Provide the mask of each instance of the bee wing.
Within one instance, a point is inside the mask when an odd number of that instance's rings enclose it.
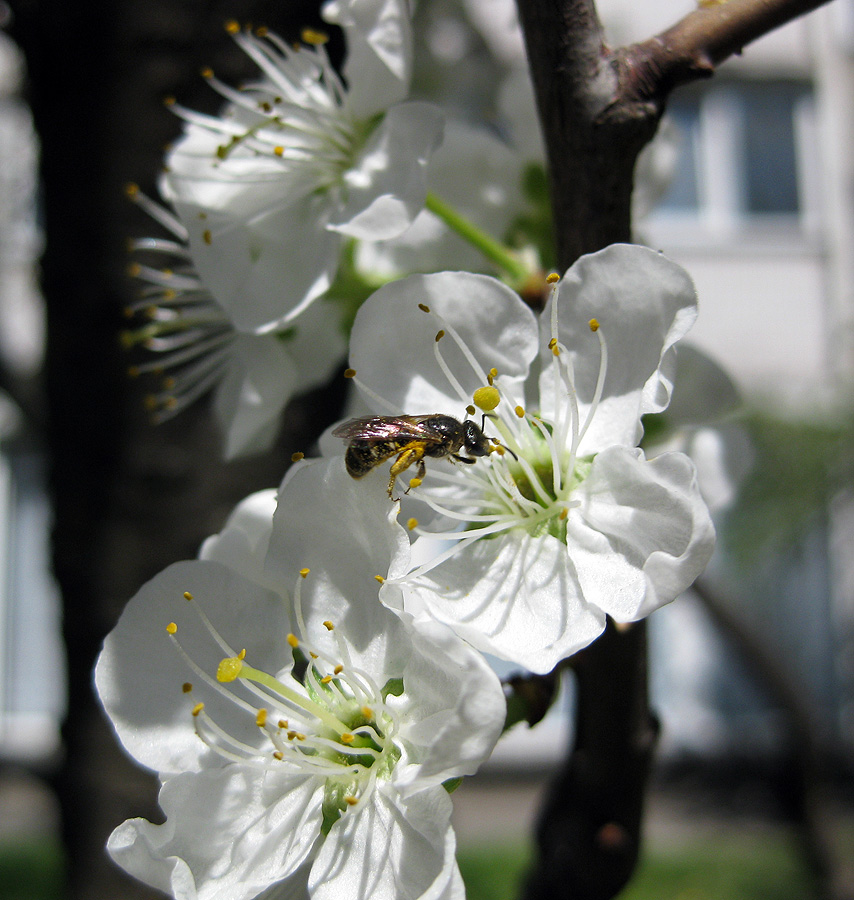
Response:
[[[379,441],[394,440],[441,440],[442,436],[431,429],[424,426],[423,422],[432,416],[402,416],[398,417],[380,416],[367,416],[349,420],[336,428],[331,435],[347,440],[375,440]]]

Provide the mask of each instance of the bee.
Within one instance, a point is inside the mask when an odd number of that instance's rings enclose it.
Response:
[[[477,460],[469,457],[485,457],[491,453],[490,439],[485,436],[481,426],[468,419],[462,422],[443,413],[418,416],[370,416],[351,419],[335,429],[332,434],[349,442],[345,456],[347,472],[354,478],[360,478],[397,453],[397,457],[391,467],[387,494],[394,501],[393,492],[396,477],[411,466],[417,464],[417,479],[422,480],[426,474],[425,457],[438,458],[449,457],[452,461],[473,465]],[[461,456],[459,450],[465,450],[468,456]]]

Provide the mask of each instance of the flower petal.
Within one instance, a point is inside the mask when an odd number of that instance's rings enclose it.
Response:
[[[646,461],[641,450],[613,447],[595,456],[590,472],[574,494],[582,502],[579,510],[572,510],[568,519],[567,544],[587,601],[618,621],[635,621],[678,596],[700,574],[708,562],[714,546],[714,528],[698,487],[695,469],[689,458],[682,453],[668,453]]]
[[[343,900],[354,896],[379,900],[447,900],[463,897],[455,857],[455,837],[450,824],[451,802],[443,787],[435,787],[402,800],[379,784],[373,802],[356,816],[344,815],[332,828],[316,859],[309,881],[309,890],[312,900]]]
[[[498,239],[502,238],[523,207],[522,188],[522,160],[505,144],[484,128],[476,128],[465,121],[448,121],[445,126],[444,139],[431,158],[427,174],[428,188],[443,198],[453,198],[455,210]],[[357,248],[357,265],[361,270],[390,279],[410,273],[457,269],[473,271],[486,270],[490,265],[480,252],[448,227],[430,211],[424,210],[417,217],[410,228],[399,237],[379,243],[361,243]]]
[[[329,196],[317,194],[306,196],[283,192],[283,186],[269,180],[252,178],[223,185],[222,178],[183,178],[172,172],[165,191],[188,230],[192,259],[204,283],[239,331],[262,333],[286,325],[327,289],[336,270],[341,239],[326,228],[330,206]]]
[[[143,819],[128,820],[114,831],[107,844],[108,852],[119,865],[140,880],[169,894],[177,900],[251,900],[268,887],[296,872],[311,853],[320,834],[322,783],[319,779],[276,773],[260,785],[257,771],[245,766],[230,766],[224,769],[175,776],[163,784],[159,802],[167,817],[165,824],[155,825]]]
[[[407,664],[403,672],[404,692],[399,705],[389,698],[392,705],[399,708],[406,724],[401,729],[401,739],[406,743],[406,754],[394,771],[393,782],[404,794],[460,776],[473,774],[492,751],[501,733],[506,715],[506,702],[499,680],[482,655],[463,642],[447,627],[438,622],[422,619],[412,624]]]
[[[641,435],[640,416],[665,409],[671,397],[675,359],[674,345],[692,325],[697,315],[696,293],[690,277],[681,267],[648,248],[620,243],[580,258],[566,273],[559,286],[558,337],[567,349],[573,367],[582,423],[589,412],[599,375],[601,355],[599,341],[590,331],[589,321],[596,318],[607,345],[607,370],[602,397],[579,449],[580,457],[616,444],[636,447]],[[555,408],[554,380],[548,343],[552,303],[551,299],[541,319],[543,368],[540,378],[542,408],[549,417]],[[566,398],[560,396],[556,402],[563,404]]]
[[[323,16],[326,21],[341,26],[345,31],[348,50],[344,73],[350,88],[348,105],[356,117],[367,118],[404,99],[409,91],[413,60],[411,11],[407,0],[334,0],[323,6]]]
[[[423,609],[482,651],[519,664],[536,673],[548,673],[559,661],[592,641],[605,627],[604,613],[584,603],[578,576],[562,542],[547,534],[533,536],[518,528],[497,537],[473,541],[448,560],[408,582],[404,602],[416,614]]]
[[[441,142],[444,120],[440,110],[432,104],[421,102],[408,102],[391,107],[352,167],[344,175],[344,192],[347,200],[331,214],[328,228],[359,240],[382,240],[395,237],[405,231],[423,208],[426,192],[426,167],[432,153]]]
[[[214,561],[192,561],[174,564],[146,583],[127,605],[114,630],[107,636],[95,670],[95,684],[102,702],[125,749],[143,765],[166,775],[223,764],[196,735],[190,710],[198,700],[204,700],[206,712],[223,727],[253,746],[261,739],[259,729],[248,725],[246,713],[205,685],[186,664],[166,632],[167,624],[177,623],[177,638],[188,654],[207,671],[215,674],[219,661],[226,655],[210,636],[192,605],[182,596],[188,590],[218,630],[235,648],[252,647],[252,663],[275,673],[283,667],[281,636],[290,630],[289,619],[280,597]],[[184,684],[193,684],[192,692],[183,691]]]
[[[530,365],[537,352],[537,318],[516,293],[492,277],[462,272],[416,275],[388,284],[373,294],[358,311],[352,332],[350,361],[359,379],[391,404],[392,409],[376,409],[381,413],[425,414],[440,412],[458,416],[471,399],[472,392],[486,383],[486,372],[497,367],[499,388],[519,396]],[[454,328],[470,350],[478,366],[475,370],[449,333],[441,341],[439,350],[465,392],[461,396],[445,376],[435,356],[436,336],[443,324]],[[436,316],[419,308],[419,304],[428,307]]]

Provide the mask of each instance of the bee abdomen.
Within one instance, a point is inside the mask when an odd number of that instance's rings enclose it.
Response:
[[[390,456],[395,450],[390,451],[388,445],[383,443],[353,441],[348,446],[345,455],[345,463],[348,474],[354,478],[361,478]]]

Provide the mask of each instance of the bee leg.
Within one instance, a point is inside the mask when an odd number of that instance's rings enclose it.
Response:
[[[389,498],[394,502],[398,499],[393,497],[393,491],[396,478],[400,474],[413,464],[419,462],[418,474],[422,478],[424,468],[423,457],[426,446],[419,443],[414,443],[399,454],[391,467],[388,489]]]
[[[451,454],[452,461],[459,462],[467,464],[475,464],[476,460],[471,458],[465,457],[458,454]]]

